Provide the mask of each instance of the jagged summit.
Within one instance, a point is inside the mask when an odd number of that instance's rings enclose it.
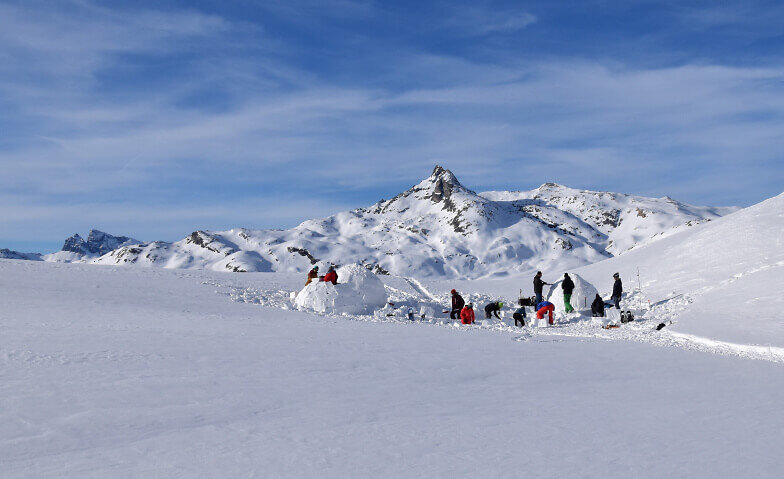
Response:
[[[104,255],[122,246],[138,243],[140,242],[130,237],[122,236],[115,236],[96,229],[91,229],[86,240],[77,233],[66,239],[60,252],[54,253],[50,255],[46,255],[46,259],[52,261],[71,261],[78,260],[82,258],[92,258]]]

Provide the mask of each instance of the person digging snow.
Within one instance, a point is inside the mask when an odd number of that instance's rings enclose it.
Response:
[[[307,279],[305,286],[309,285],[314,279],[318,280],[318,266],[314,266],[310,271],[308,274]]]
[[[338,276],[335,270],[334,266],[330,266],[328,273],[321,279],[321,281],[326,282],[330,282],[334,285],[336,285],[337,284]]]
[[[473,308],[473,304],[468,302],[461,311],[460,315],[461,323],[469,325],[474,323],[475,319],[475,314]]]
[[[542,275],[542,271],[538,271],[535,276],[533,281],[534,287],[534,291],[536,299],[535,300],[535,304],[539,305],[538,304],[543,301],[543,286],[551,284],[546,282],[541,279]]]
[[[592,317],[605,317],[605,304],[601,296],[597,293],[595,298],[591,305]]]
[[[549,313],[549,324],[552,325],[554,324],[553,313],[555,306],[548,301],[543,301],[538,303],[536,307],[537,311],[537,319],[543,319],[546,312]]]
[[[513,313],[513,317],[515,321],[515,326],[517,326],[519,322],[522,328],[526,325],[524,320],[526,316],[525,307],[525,301],[521,298],[518,303],[520,307]]]
[[[465,302],[461,295],[454,289],[451,290],[452,307],[450,313],[450,318],[454,320],[460,316],[461,311],[465,305]]]
[[[486,305],[484,309],[485,313],[485,319],[491,319],[492,316],[500,320],[499,312],[502,308],[504,304],[503,302],[492,302]]]
[[[562,286],[564,299],[565,312],[569,313],[575,310],[570,303],[572,293],[575,287],[574,283],[567,273],[565,273],[564,278],[562,282]]]

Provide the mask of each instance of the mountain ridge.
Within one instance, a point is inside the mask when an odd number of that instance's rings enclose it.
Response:
[[[319,263],[359,263],[380,274],[465,278],[499,276],[549,265],[568,269],[599,261],[692,225],[717,218],[735,209],[693,206],[667,198],[648,198],[626,194],[574,189],[553,183],[545,183],[535,190],[478,193],[464,186],[450,170],[437,165],[429,176],[391,199],[322,218],[309,219],[288,230],[257,230],[242,228],[219,232],[197,230],[178,242],[136,242],[127,237],[114,237],[96,230],[95,238],[101,234],[112,239],[118,246],[96,257],[93,248],[78,258],[72,250],[46,255],[43,260],[177,268],[202,268],[237,272],[258,271],[304,271]],[[70,237],[82,253],[90,242]]]

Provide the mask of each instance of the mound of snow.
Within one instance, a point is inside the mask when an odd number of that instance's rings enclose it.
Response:
[[[373,311],[386,305],[388,297],[382,281],[373,273],[361,265],[351,264],[337,269],[338,279],[338,285],[321,282],[313,282],[302,289],[295,299],[295,306],[301,310],[310,310],[322,313],[355,314],[372,314]]]
[[[593,285],[577,274],[570,273],[570,276],[575,285],[570,302],[575,311],[581,311],[586,310],[590,311],[591,305],[598,291]],[[552,285],[547,296],[547,300],[554,304],[557,311],[564,311],[564,298],[561,280]]]

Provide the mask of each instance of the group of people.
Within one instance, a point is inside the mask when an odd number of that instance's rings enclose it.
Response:
[[[336,271],[334,265],[331,265],[328,270],[327,274],[319,277],[319,269],[317,265],[309,271],[305,285],[306,286],[315,280],[322,282],[328,282],[333,284],[333,285],[337,284],[338,276]]]
[[[553,314],[556,306],[543,298],[543,286],[552,284],[542,280],[542,272],[538,271],[533,279],[534,293],[534,300],[532,301],[527,298],[519,298],[518,307],[512,314],[516,325],[525,326],[526,306],[533,306],[537,319],[543,319],[547,314],[549,324],[554,325]],[[620,276],[617,272],[613,275],[614,283],[610,302],[604,302],[598,292],[591,305],[592,317],[605,317],[605,307],[614,307],[620,310],[620,302],[623,290]],[[473,324],[475,320],[475,314],[473,308],[473,303],[466,303],[462,296],[454,289],[451,289],[451,303],[450,318],[454,320],[460,319],[463,324]],[[319,266],[314,266],[307,275],[306,286],[315,280],[337,284],[338,276],[335,268],[332,264],[325,276],[319,276]],[[575,311],[570,301],[576,285],[566,272],[561,283],[564,300],[564,312],[569,313]],[[496,318],[501,319],[499,313],[505,304],[500,301],[495,301],[486,305],[484,309],[486,319]]]
[[[543,319],[547,314],[549,324],[554,325],[553,313],[556,305],[543,299],[543,286],[552,284],[542,280],[542,272],[538,271],[533,279],[534,291],[534,301],[521,297],[518,302],[518,308],[512,313],[515,321],[515,326],[525,326],[526,311],[525,307],[530,305],[534,307],[537,319]],[[623,288],[619,273],[613,274],[614,282],[612,294],[610,302],[605,303],[598,292],[591,306],[592,316],[597,317],[603,317],[605,308],[613,306],[619,310]],[[463,324],[473,324],[475,317],[472,303],[465,303],[464,299],[456,290],[451,289],[452,307],[450,313],[450,318],[455,319],[459,318]],[[574,308],[571,304],[571,298],[576,285],[567,272],[561,284],[564,300],[564,311],[568,313],[573,312]],[[504,306],[503,302],[498,301],[487,304],[484,309],[486,319],[496,318],[501,319],[499,313]]]

